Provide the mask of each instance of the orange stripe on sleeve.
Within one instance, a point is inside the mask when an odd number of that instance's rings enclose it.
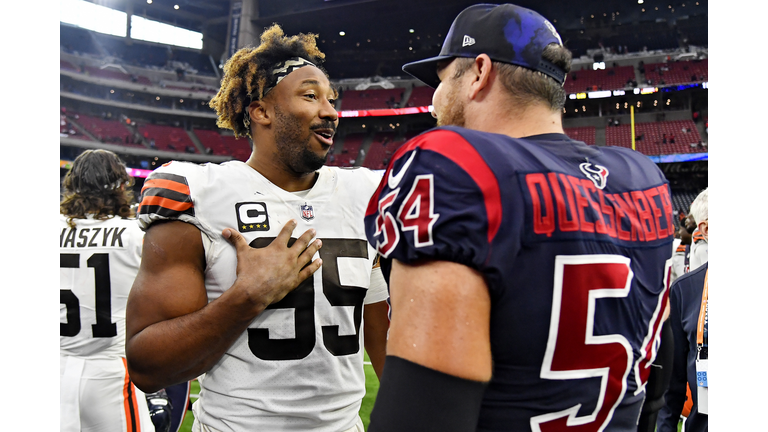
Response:
[[[124,407],[126,422],[126,432],[135,432],[140,430],[137,424],[134,423],[134,417],[138,424],[138,421],[136,408],[137,404],[135,390],[128,374],[127,367],[127,363],[125,358],[122,359],[125,370],[125,376],[123,390]]]
[[[150,205],[157,205],[171,210],[180,211],[184,211],[195,206],[192,202],[186,202],[186,203],[173,200],[168,198],[157,196],[145,196],[141,203],[141,206]]]
[[[144,184],[142,188],[142,193],[149,188],[162,188],[181,193],[188,195],[190,194],[190,190],[188,185],[171,180],[163,179],[148,179]]]

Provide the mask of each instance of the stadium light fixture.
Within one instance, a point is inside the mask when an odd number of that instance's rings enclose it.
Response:
[[[122,37],[126,37],[126,29],[125,22],[127,13],[85,1],[79,0],[60,0],[60,22],[66,23],[97,32]]]
[[[347,34],[343,31],[341,31],[340,30],[339,35],[343,37],[344,36]]]
[[[131,15],[131,38],[135,39],[196,49],[202,49],[203,45],[202,38],[202,33],[196,32],[155,21],[150,20],[136,15]]]

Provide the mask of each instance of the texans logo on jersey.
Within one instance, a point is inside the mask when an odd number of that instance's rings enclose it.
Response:
[[[609,173],[608,169],[602,166],[593,164],[588,162],[584,162],[579,165],[580,169],[585,176],[591,180],[598,189],[604,189],[607,183],[607,177]]]

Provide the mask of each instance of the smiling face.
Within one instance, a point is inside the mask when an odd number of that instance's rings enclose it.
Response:
[[[337,94],[322,71],[312,66],[305,66],[287,75],[265,98],[271,101],[274,112],[274,136],[276,147],[276,155],[279,161],[291,171],[298,174],[314,172],[325,164],[338,124],[338,116],[333,104]]]

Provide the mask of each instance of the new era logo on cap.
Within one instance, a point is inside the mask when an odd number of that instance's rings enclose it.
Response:
[[[475,39],[467,35],[464,35],[463,40],[462,47],[470,46],[475,44]]]

